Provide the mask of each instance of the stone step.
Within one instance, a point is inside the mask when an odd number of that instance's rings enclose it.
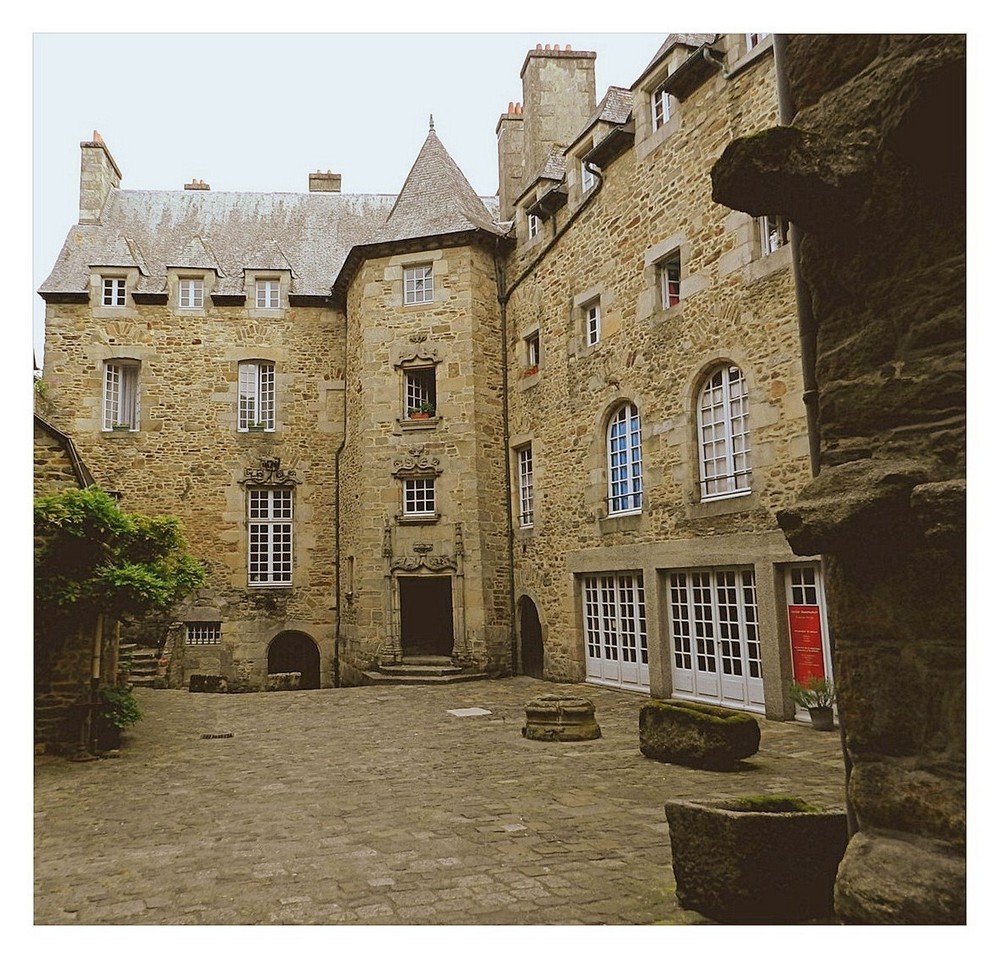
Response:
[[[485,673],[459,671],[442,675],[419,672],[409,670],[405,672],[392,674],[378,671],[363,672],[363,685],[424,684],[442,684],[483,680],[487,678]]]
[[[388,665],[380,666],[378,671],[392,675],[452,675],[462,672],[461,668],[453,665],[449,662],[441,664],[412,664],[408,662],[398,665]]]

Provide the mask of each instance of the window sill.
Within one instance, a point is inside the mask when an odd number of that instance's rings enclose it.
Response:
[[[289,582],[287,583],[248,583],[247,588],[251,590],[268,589],[280,589],[285,590],[293,588],[293,583]]]
[[[436,428],[441,421],[441,416],[435,416],[424,419],[402,418],[397,418],[397,423],[402,431],[412,431],[427,430]]]
[[[681,299],[679,302],[665,309],[661,308],[657,308],[651,315],[650,319],[652,323],[657,324],[678,320],[683,318],[684,308],[684,299]]]
[[[755,490],[741,491],[711,499],[689,503],[687,509],[687,519],[693,519],[710,518],[740,512],[750,511],[759,505],[759,498]]]
[[[437,523],[440,519],[440,513],[436,512],[432,514],[397,514],[397,522],[401,525],[427,525]]]
[[[110,437],[120,437],[133,436],[139,433],[140,429],[116,430],[112,430],[102,429],[102,435]]]
[[[600,517],[598,523],[601,534],[605,534],[640,530],[645,525],[643,511],[630,513],[616,514]]]
[[[782,270],[790,269],[792,261],[790,244],[786,243],[773,252],[753,260],[743,268],[743,274],[744,282],[748,285]]]
[[[750,66],[768,53],[773,52],[773,36],[769,36],[765,40],[758,44],[736,61],[726,74],[726,80],[732,80]]]
[[[540,380],[540,371],[539,371],[526,375],[522,375],[518,382],[518,390],[525,390],[536,386]]]
[[[680,116],[675,113],[665,124],[656,130],[652,130],[645,139],[635,144],[636,159],[641,161],[654,151],[680,129]],[[642,94],[643,98],[648,101],[648,91]],[[646,129],[650,129],[651,121],[646,121],[650,124]]]

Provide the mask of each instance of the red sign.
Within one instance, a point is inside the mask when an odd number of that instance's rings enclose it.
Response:
[[[821,677],[825,676],[819,606],[807,605],[789,605],[788,610],[794,677],[796,682],[805,685],[812,676]]]

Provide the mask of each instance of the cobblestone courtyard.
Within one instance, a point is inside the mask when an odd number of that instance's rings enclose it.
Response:
[[[704,921],[676,902],[663,804],[666,799],[792,792],[817,805],[843,807],[843,774],[838,733],[819,733],[802,724],[762,721],[762,749],[737,773],[704,772],[653,762],[639,753],[637,723],[642,697],[599,687],[560,686],[522,678],[444,686],[348,688],[272,694],[218,695],[137,689],[145,719],[127,735],[120,758],[78,764],[44,755],[35,764],[35,924],[689,924]],[[536,694],[563,690],[594,700],[603,738],[579,744],[540,743],[522,738],[523,705]],[[489,710],[489,715],[453,716],[447,711],[471,707]]]

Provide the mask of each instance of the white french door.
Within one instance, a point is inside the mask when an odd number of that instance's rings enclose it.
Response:
[[[671,640],[673,692],[675,696],[760,712],[765,710],[756,587],[753,568],[741,568],[688,570],[671,573],[669,579],[669,620]]]
[[[602,684],[649,691],[648,649],[644,590],[642,573],[608,573],[584,578],[583,598],[587,672],[587,681]]]

